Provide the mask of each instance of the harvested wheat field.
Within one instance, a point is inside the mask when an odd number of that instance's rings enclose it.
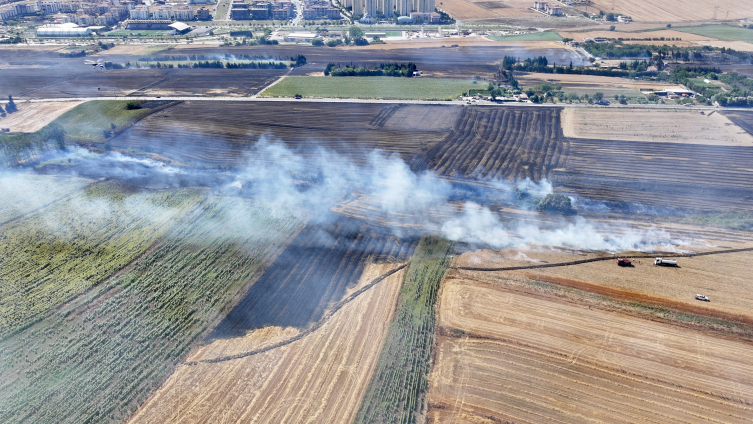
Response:
[[[562,113],[562,126],[565,137],[610,140],[645,141],[656,142],[711,145],[718,146],[734,146],[753,147],[753,137],[741,128],[738,127],[723,115],[706,111],[701,115],[699,111],[634,109],[582,108],[565,108]]]
[[[688,423],[692,422],[739,423],[748,422],[753,412],[753,346],[744,342],[716,339],[697,331],[568,302],[556,297],[539,296],[457,277],[445,281],[440,297],[437,348],[433,370],[430,376],[427,415],[429,423],[481,423],[504,422],[527,423],[611,423],[634,422],[659,423]]]
[[[634,21],[654,22],[704,21],[713,19],[736,20],[747,18],[753,15],[753,3],[747,0],[727,0],[723,2],[702,1],[666,0],[660,2],[648,0],[632,0],[615,4],[612,0],[594,0],[590,2],[595,9],[631,16]],[[715,13],[715,6],[718,8]]]
[[[35,132],[51,122],[64,113],[84,102],[74,101],[69,101],[65,102],[24,103],[17,103],[18,111],[8,114],[4,117],[0,117],[0,127],[5,128],[9,128],[11,132],[21,132],[28,133]]]
[[[375,367],[402,283],[404,271],[401,269],[361,293],[333,313],[328,320],[325,315],[324,324],[302,337],[296,328],[269,327],[250,332],[244,337],[217,340],[193,353],[165,384],[131,419],[132,423],[199,422],[223,423],[232,422],[265,423],[280,422],[351,422],[357,412],[367,384]],[[366,267],[357,285],[349,291],[347,299],[381,275],[398,268],[398,264],[373,264]],[[288,344],[281,343],[298,335],[299,339]],[[275,343],[283,345],[264,351]]]
[[[639,80],[633,80],[626,78],[569,74],[520,73],[514,77],[525,87],[545,83],[553,85],[562,85],[563,89],[574,88],[587,89],[596,91],[619,90],[663,89],[667,88],[682,89],[682,87],[675,85]]]

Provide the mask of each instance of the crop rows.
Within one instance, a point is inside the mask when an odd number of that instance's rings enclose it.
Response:
[[[749,421],[753,384],[748,371],[752,364],[747,343],[721,338],[680,325],[670,325],[617,312],[630,310],[630,306],[612,309],[586,306],[605,299],[594,296],[589,301],[573,293],[561,297],[542,287],[514,282],[498,273],[493,281],[475,282],[470,275],[446,279],[442,292],[436,362],[431,374],[427,423],[480,422],[491,418],[496,422],[589,422],[600,423],[647,422],[661,423],[694,422],[740,423]]]
[[[350,220],[342,219],[339,223],[324,227],[313,225],[305,227],[213,332],[209,338],[241,337],[248,331],[269,326],[304,328],[317,322],[331,304],[342,299],[348,287],[357,281],[367,262],[377,262],[403,260],[411,255],[413,242],[400,240],[393,236],[379,233],[363,225],[355,226]]]
[[[355,423],[393,423],[408,424],[413,423],[416,415],[422,410],[428,375],[431,365],[432,350],[434,341],[435,315],[435,305],[440,283],[451,260],[453,245],[449,242],[431,237],[425,237],[419,243],[406,274],[404,284],[399,295],[395,318],[391,325],[375,371],[356,419]]]
[[[173,221],[197,206],[203,196],[196,191],[184,189],[173,191],[129,195],[119,190],[114,183],[103,183],[88,188],[81,193],[40,212],[0,227],[0,335],[5,335],[43,317],[52,309],[90,288],[143,253],[155,240],[173,225]]]
[[[127,268],[120,275],[101,284],[89,293],[58,309],[46,319],[0,342],[0,422],[62,423],[120,422],[129,416],[172,372],[198,338],[216,321],[239,291],[258,277],[300,225],[296,218],[278,210],[274,211],[242,199],[219,198],[208,201],[164,236],[154,249]]]
[[[442,143],[438,144],[427,153],[428,167],[441,175],[466,178],[499,179],[520,179],[529,178],[535,181],[547,178],[552,170],[558,167],[561,158],[566,157],[568,145],[562,138],[559,120],[559,110],[554,109],[506,108],[466,108],[459,122]]]
[[[593,200],[627,202],[659,205],[682,209],[703,209],[718,210],[720,205],[740,209],[749,209],[753,189],[750,182],[753,178],[753,169],[749,168],[753,160],[753,149],[745,147],[690,145],[670,143],[587,140],[570,140],[571,152],[564,171],[556,171],[553,180],[563,187]]]
[[[369,124],[386,106],[377,104],[349,105],[301,102],[293,105],[272,103],[260,105],[252,102],[185,102],[167,111],[156,113],[141,121],[112,142],[114,147],[159,153],[182,162],[210,166],[237,165],[243,162],[249,149],[262,138],[274,142],[281,141],[293,148],[300,148],[305,158],[314,153],[312,147],[323,147],[352,157],[358,161],[373,149],[380,149],[409,157],[424,150],[439,141],[435,132],[376,129],[371,128]],[[202,116],[201,120],[194,119],[198,115]]]

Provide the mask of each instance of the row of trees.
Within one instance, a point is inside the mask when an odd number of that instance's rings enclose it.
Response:
[[[351,64],[347,65],[343,68],[333,63],[328,64],[324,71],[324,75],[339,76],[384,76],[407,77],[412,77],[417,68],[414,63],[410,62],[408,64],[390,63],[384,63],[376,65],[372,68],[362,67],[357,67]]]

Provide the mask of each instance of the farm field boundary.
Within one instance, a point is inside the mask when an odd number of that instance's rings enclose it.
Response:
[[[316,331],[324,325],[340,309],[377,284],[408,266],[408,264],[403,264],[381,275],[370,282],[366,285],[350,295],[345,299],[337,303],[316,323],[310,328],[293,337],[269,346],[251,351],[233,355],[196,361],[184,362],[184,365],[197,365],[200,363],[216,363],[253,356],[262,353],[288,345],[305,337]]]
[[[402,268],[340,308],[320,329],[297,341],[257,355],[217,363],[199,363],[194,366],[181,366],[131,419],[129,423],[207,422],[310,423],[351,422],[358,409],[365,390],[376,366],[389,323],[392,319],[406,268]],[[238,338],[217,339],[199,347],[188,360],[212,359],[231,352],[241,352],[270,344],[296,333],[298,329],[272,326],[251,331]],[[368,263],[357,280],[352,282],[354,293],[380,276],[396,268],[394,263]]]
[[[479,88],[479,84],[474,84],[469,80],[445,78],[407,78],[385,77],[329,77],[289,76],[273,86],[261,95],[269,97],[292,97],[299,94],[304,97],[325,98],[354,98],[377,99],[425,100],[451,100],[472,89]]]
[[[451,261],[454,250],[454,243],[434,237],[423,237],[411,259],[399,297],[394,320],[390,325],[386,340],[379,356],[379,361],[367,388],[354,423],[393,422],[410,423],[422,412],[434,345],[435,313],[435,305],[440,284]]]
[[[615,260],[617,256],[611,256],[607,257],[603,257],[557,263],[526,266],[490,268],[476,267],[449,267],[452,269],[487,272],[508,271],[558,267],[575,265],[593,262],[609,260]],[[753,248],[742,248],[738,249],[732,249],[695,253],[664,253],[658,252],[652,255],[626,255],[632,258],[680,257],[685,257],[704,256],[731,253],[753,251]]]

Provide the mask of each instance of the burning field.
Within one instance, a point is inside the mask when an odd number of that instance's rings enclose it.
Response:
[[[743,422],[750,416],[753,393],[749,355],[753,331],[747,267],[751,247],[752,146],[735,140],[750,136],[735,125],[748,116],[704,117],[731,140],[715,142],[701,136],[688,143],[666,136],[632,136],[623,127],[601,137],[579,113],[556,107],[471,106],[457,105],[192,100],[150,103],[134,112],[123,102],[81,104],[53,122],[81,144],[35,139],[25,153],[2,158],[10,166],[0,173],[0,264],[0,422],[474,422],[689,421]],[[651,256],[677,257],[679,267],[654,267]],[[617,267],[613,254],[634,257],[632,267]],[[711,303],[693,300],[696,293],[709,295]],[[89,126],[81,115],[97,117]]]

